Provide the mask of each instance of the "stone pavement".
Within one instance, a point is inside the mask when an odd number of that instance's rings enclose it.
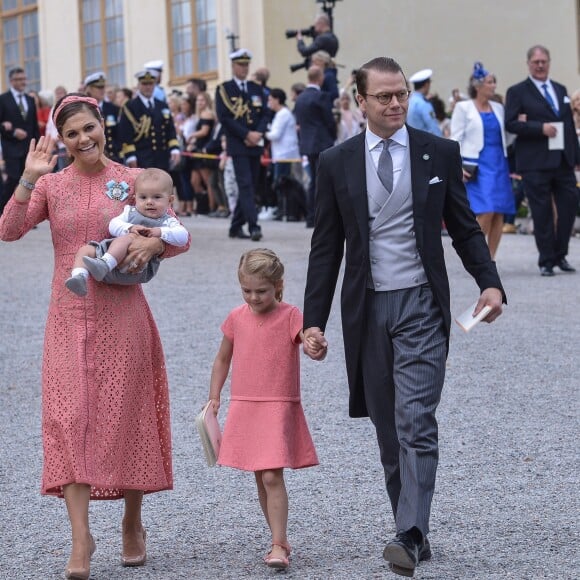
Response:
[[[578,358],[580,338],[579,292],[580,274],[540,278],[532,236],[505,235],[497,259],[510,302],[502,317],[492,325],[481,324],[468,334],[453,326],[446,384],[439,410],[441,452],[430,538],[435,556],[417,569],[416,579],[576,578],[580,575],[578,531]],[[92,565],[92,579],[259,579],[277,576],[261,562],[270,540],[257,503],[253,475],[205,465],[193,418],[206,399],[211,365],[221,338],[219,326],[230,309],[242,301],[235,272],[240,252],[257,244],[227,238],[227,220],[184,218],[194,238],[189,254],[165,262],[146,290],[162,336],[170,381],[174,451],[175,490],[146,497],[143,519],[148,530],[148,563],[144,569],[122,569],[119,564],[121,502],[92,502],[90,523],[98,546]],[[381,557],[384,543],[394,532],[373,432],[367,419],[349,419],[339,314],[335,304],[327,332],[331,348],[327,360],[318,364],[302,356],[302,399],[322,465],[316,468],[286,472],[290,503],[289,537],[293,547],[292,565],[285,577],[300,579],[352,579],[395,578]],[[0,423],[0,578],[29,579],[62,578],[69,551],[69,531],[63,501],[39,496],[41,465],[40,414],[40,372],[44,322],[49,292],[52,254],[48,223],[43,223],[18,243],[0,243]],[[264,222],[264,245],[278,252],[286,267],[285,299],[301,307],[310,234],[301,223]],[[444,239],[452,288],[452,311],[457,314],[477,299],[477,289]],[[572,239],[569,261],[580,270],[580,238]]]

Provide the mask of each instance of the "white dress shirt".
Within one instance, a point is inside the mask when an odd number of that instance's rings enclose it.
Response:
[[[559,108],[558,97],[549,78],[544,81],[538,80],[530,76],[530,79],[534,84],[537,88],[544,99],[546,98],[544,92],[542,85],[545,84],[547,85],[546,89],[552,98],[556,109],[559,113]]]
[[[391,141],[389,149],[393,163],[393,191],[401,174],[405,156],[406,149],[408,146],[408,134],[406,126],[398,130],[390,137]],[[379,157],[382,151],[382,145],[379,143],[384,140],[375,134],[367,127],[366,132],[366,143],[376,169],[378,170]]]

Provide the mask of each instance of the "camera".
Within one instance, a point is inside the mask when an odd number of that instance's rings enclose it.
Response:
[[[290,67],[290,71],[293,73],[299,70],[304,68],[308,68],[309,64],[309,63],[308,59],[306,59],[301,63],[291,64]]]
[[[299,32],[300,32],[302,36],[310,37],[314,37],[316,34],[314,28],[314,26],[311,26],[311,27],[304,29],[299,30],[291,29],[286,30],[285,34],[287,39],[294,38],[297,36]]]

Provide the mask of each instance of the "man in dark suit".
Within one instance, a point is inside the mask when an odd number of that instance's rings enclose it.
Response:
[[[230,238],[250,238],[254,241],[259,241],[262,237],[262,232],[258,223],[258,217],[255,199],[260,173],[260,158],[263,151],[264,137],[267,128],[268,116],[265,97],[261,87],[257,83],[247,80],[252,53],[242,48],[229,54],[232,65],[233,78],[217,87],[215,100],[216,112],[226,137],[227,153],[232,159],[239,192],[236,207],[231,220],[229,234]],[[249,235],[243,231],[244,223],[248,223]]]
[[[122,149],[121,153],[127,166],[147,168],[153,167],[169,171],[175,167],[180,161],[180,150],[172,117],[166,103],[154,98],[153,94],[158,73],[153,70],[143,70],[134,75],[138,80],[138,89],[137,96],[125,104],[122,108],[119,125],[119,133],[122,144]]]
[[[578,195],[574,169],[580,162],[580,150],[566,87],[549,78],[550,54],[547,48],[537,45],[529,49],[527,55],[529,78],[509,88],[506,96],[505,125],[507,130],[517,135],[515,146],[516,171],[522,176],[523,186],[532,213],[535,240],[539,253],[539,267],[542,276],[554,276],[554,266],[567,273],[576,271],[567,261],[568,246],[578,206]],[[556,207],[557,217],[554,225],[553,205]]]
[[[25,71],[20,66],[10,70],[9,77],[11,88],[6,92],[0,95],[0,137],[7,178],[0,196],[0,215],[16,188],[23,171],[26,157],[31,139],[38,139],[40,135],[37,117],[37,110],[33,99],[25,93],[27,79]]]
[[[369,416],[375,426],[388,494],[396,521],[397,536],[386,545],[383,555],[394,572],[411,577],[418,562],[432,556],[427,537],[438,456],[436,411],[443,385],[450,328],[450,295],[440,231],[440,223],[444,220],[459,257],[482,291],[474,312],[478,313],[485,305],[491,308],[485,320],[490,322],[500,315],[505,296],[483,234],[470,210],[462,178],[461,161],[458,144],[405,125],[409,94],[404,74],[393,58],[372,59],[357,71],[357,100],[369,123],[366,132],[322,153],[319,162],[315,227],[312,238],[304,303],[304,351],[315,360],[324,358],[327,347],[324,330],[328,319],[346,243],[346,260],[342,290],[342,324],[350,395],[349,412],[352,417]]]
[[[98,101],[102,117],[105,125],[106,145],[106,151],[107,157],[116,162],[121,162],[121,150],[122,146],[119,134],[119,130],[118,121],[120,112],[119,107],[110,102],[105,100],[106,77],[103,71],[98,71],[87,76],[84,81],[85,91],[88,95]]]
[[[339,47],[339,43],[338,39],[331,30],[330,19],[327,14],[319,14],[316,18],[312,29],[314,33],[314,40],[307,46],[304,42],[302,34],[299,30],[297,36],[297,49],[303,57],[308,58],[316,52],[322,50],[326,52],[333,58],[335,57]]]
[[[299,130],[299,144],[300,154],[308,157],[310,172],[310,184],[308,189],[306,227],[314,227],[315,190],[318,161],[320,153],[334,144],[337,132],[337,125],[332,112],[332,104],[329,94],[321,90],[324,79],[324,72],[319,66],[311,66],[308,70],[308,83],[305,90],[300,94],[296,100],[294,112]]]

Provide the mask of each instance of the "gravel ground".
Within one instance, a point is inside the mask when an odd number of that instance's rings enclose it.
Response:
[[[497,258],[510,303],[502,317],[492,325],[481,324],[468,335],[453,327],[446,385],[438,415],[440,423],[440,465],[431,521],[432,560],[416,569],[416,579],[579,578],[578,521],[578,346],[580,339],[578,304],[580,274],[540,278],[532,236],[505,235]],[[202,217],[185,219],[194,239],[190,253],[164,263],[156,279],[145,288],[163,338],[170,380],[174,450],[175,490],[146,497],[143,519],[148,530],[148,563],[144,569],[124,569],[119,566],[121,502],[92,502],[91,521],[98,548],[92,563],[92,579],[261,579],[277,575],[261,563],[269,541],[250,474],[206,466],[192,418],[206,399],[212,361],[221,339],[218,327],[230,309],[241,302],[235,271],[240,253],[256,244],[227,238],[227,221]],[[335,304],[327,333],[330,344],[328,359],[319,364],[302,357],[303,402],[322,465],[316,468],[286,472],[290,503],[289,537],[293,547],[292,565],[285,577],[300,579],[352,579],[395,578],[381,557],[384,543],[395,532],[370,421],[349,419],[339,314]],[[70,535],[63,501],[39,496],[41,465],[40,416],[40,365],[52,259],[49,226],[43,223],[17,244],[0,243],[1,293],[0,334],[0,578],[41,579],[61,578],[68,556]],[[278,252],[286,266],[286,300],[301,306],[310,233],[303,224],[265,222],[263,244]],[[477,290],[445,238],[454,314],[475,301]],[[570,262],[580,268],[580,238],[571,242]]]

